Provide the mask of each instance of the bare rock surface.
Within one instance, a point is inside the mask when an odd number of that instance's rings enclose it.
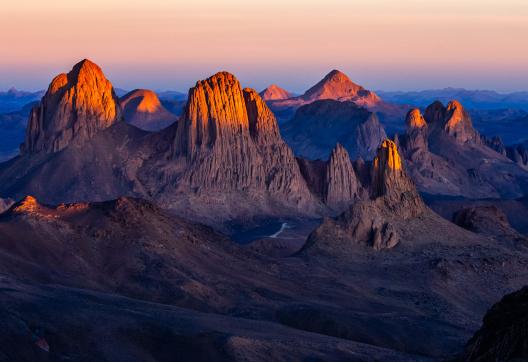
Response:
[[[528,320],[527,316],[528,308],[528,287],[525,287],[520,290],[505,296],[498,302],[491,307],[484,317],[482,326],[468,342],[461,360],[468,361],[522,361],[528,359]]]
[[[32,109],[25,141],[22,147],[23,153],[48,152],[54,152],[62,150],[74,140],[87,140],[91,138],[99,131],[108,127],[121,120],[121,109],[111,83],[106,79],[101,69],[89,60],[85,59],[75,65],[68,74],[60,74],[54,78],[39,105]]]
[[[522,196],[528,188],[528,173],[506,157],[506,153],[502,147],[490,143],[473,128],[470,116],[460,103],[456,101],[450,101],[446,107],[439,102],[435,102],[426,108],[423,117],[417,109],[410,112],[407,119],[407,131],[402,140],[403,151],[409,173],[420,191],[430,194],[457,196],[476,199],[489,197],[498,198],[510,198]],[[417,124],[424,125],[417,128]]]

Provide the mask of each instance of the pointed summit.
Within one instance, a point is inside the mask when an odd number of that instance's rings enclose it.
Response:
[[[390,203],[399,203],[402,199],[402,194],[409,194],[412,198],[419,197],[414,185],[410,178],[406,175],[398,149],[396,145],[393,141],[386,139],[378,149],[377,155],[373,162],[372,171],[372,184],[371,197],[375,199],[379,197],[385,196]]]
[[[265,101],[278,100],[282,100],[287,99],[292,97],[291,93],[290,93],[284,89],[274,84],[272,84],[265,89],[259,93],[263,100]]]
[[[73,140],[84,141],[93,137],[98,131],[109,127],[116,122],[121,119],[121,111],[118,100],[114,92],[112,85],[105,77],[99,66],[86,59],[75,65],[68,74],[60,74],[53,79],[46,93],[38,106],[34,107],[31,112],[28,124],[25,141],[21,149],[22,153],[49,152],[57,152],[68,146]]]
[[[357,104],[363,106],[372,106],[381,101],[379,97],[374,93],[351,81],[349,77],[339,70],[332,70],[319,82],[311,88],[303,95],[300,97],[307,102],[312,102],[316,100],[329,99],[344,101],[352,101]]]
[[[351,204],[353,200],[359,197],[360,193],[360,187],[349,156],[348,152],[342,145],[338,143],[331,153],[326,169],[324,186],[325,184],[325,204],[334,210],[342,211]]]

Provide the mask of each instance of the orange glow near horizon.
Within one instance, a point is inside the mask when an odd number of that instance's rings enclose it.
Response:
[[[120,0],[93,0],[89,2],[58,0],[18,0],[4,5],[0,15],[0,41],[4,50],[0,59],[0,90],[15,85],[30,88],[44,88],[54,74],[69,70],[74,63],[86,56],[99,64],[115,85],[131,89],[141,87],[185,90],[197,80],[224,69],[237,74],[244,84],[259,89],[274,82],[298,93],[317,81],[328,71],[334,68],[342,70],[354,80],[372,89],[405,89],[452,86],[491,88],[502,90],[528,89],[528,50],[525,45],[528,37],[528,3],[524,0],[445,0],[439,1],[404,0],[396,2],[391,0],[356,1],[352,0],[288,1],[196,0],[192,2],[175,0],[130,1]]]

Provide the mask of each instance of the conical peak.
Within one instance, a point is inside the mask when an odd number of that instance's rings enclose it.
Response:
[[[391,140],[387,139],[382,142],[382,143],[378,149],[377,155],[374,160],[374,169],[393,170],[402,170],[402,162],[398,150],[396,143]]]
[[[379,97],[374,93],[351,81],[348,76],[338,70],[334,70],[329,73],[319,82],[308,90],[299,98],[305,102],[312,102],[316,100],[333,99],[343,101],[351,101],[361,106],[373,106],[381,101]]]
[[[161,108],[161,103],[156,93],[150,90],[146,89],[136,89],[124,95],[121,99],[121,105],[124,109],[128,103],[135,100],[137,100],[136,111],[144,113],[153,113],[157,111]]]
[[[409,111],[406,117],[406,123],[409,129],[420,129],[428,126],[421,112],[418,108],[414,108]]]
[[[287,99],[291,97],[291,95],[289,92],[275,84],[272,84],[262,91],[262,92],[259,93],[263,100],[267,101],[274,100],[282,100]]]
[[[344,73],[338,70],[335,69],[331,71],[325,76],[323,80],[329,81],[344,82],[351,82],[350,78]]]

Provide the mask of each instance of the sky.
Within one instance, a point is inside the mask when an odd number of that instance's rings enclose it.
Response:
[[[234,73],[244,85],[260,90],[273,82],[293,92],[302,92],[319,80],[332,69],[340,69],[357,83],[374,90],[410,90],[440,88],[451,86],[475,89],[494,89],[502,92],[528,90],[528,0],[275,0],[89,0],[16,0],[3,3],[0,10],[0,91],[14,87],[31,90],[46,88],[54,75],[68,71],[79,59],[88,58],[100,65],[114,86],[127,89],[138,88],[186,90],[197,81],[224,69]]]

